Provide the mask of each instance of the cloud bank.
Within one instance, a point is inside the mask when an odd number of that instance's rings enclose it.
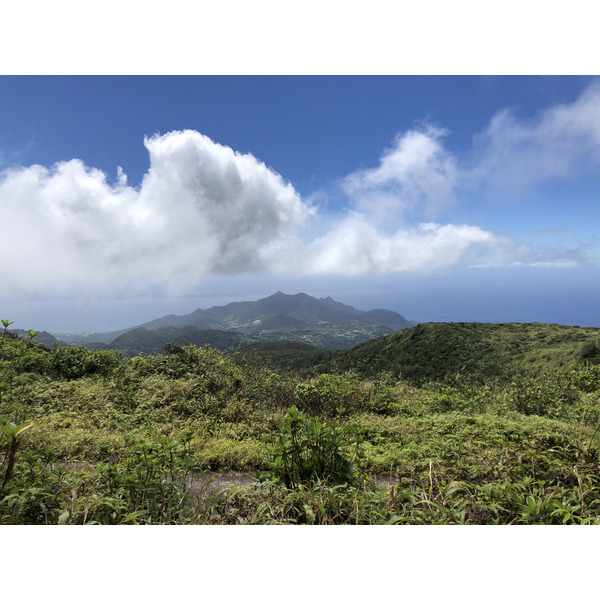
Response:
[[[144,139],[151,164],[139,187],[132,187],[120,166],[114,183],[109,183],[106,174],[75,159],[48,168],[38,165],[0,171],[0,205],[3,221],[0,269],[3,284],[1,295],[103,293],[163,291],[178,292],[195,288],[206,275],[267,272],[301,275],[357,274],[429,270],[450,267],[466,260],[474,266],[519,265],[572,267],[585,261],[582,252],[575,257],[529,251],[523,261],[523,245],[473,224],[432,222],[441,209],[457,202],[464,190],[528,186],[556,178],[568,178],[600,162],[600,84],[591,85],[573,104],[551,107],[529,120],[519,120],[511,110],[500,111],[474,140],[472,154],[459,158],[444,146],[448,131],[429,124],[399,134],[376,166],[352,172],[339,183],[348,202],[345,212],[324,215],[331,225],[319,236],[312,232],[316,217],[323,219],[323,211],[303,200],[291,184],[250,154],[241,154],[193,130],[177,131]]]
[[[365,215],[356,213],[344,219],[324,235],[307,244],[297,240],[283,239],[263,251],[266,260],[274,271],[281,273],[289,272],[290,268],[297,273],[309,275],[334,275],[338,274],[357,275],[372,273],[429,271],[455,265],[468,256],[488,251],[492,247],[504,245],[506,240],[476,226],[464,225],[441,225],[434,223],[423,223],[414,228],[398,230],[390,235],[385,235],[372,224]]]
[[[3,242],[8,250],[0,258],[0,266],[6,290],[75,293],[82,289],[97,293],[108,288],[138,290],[155,287],[178,291],[195,286],[206,274],[269,271],[301,274],[360,273],[431,269],[455,264],[475,245],[491,243],[495,236],[474,226],[426,224],[384,236],[374,224],[381,207],[376,203],[344,218],[318,239],[310,239],[310,220],[317,211],[301,199],[291,184],[249,154],[243,155],[194,131],[177,131],[143,140],[150,157],[150,167],[138,190],[127,184],[127,176],[119,166],[116,183],[109,184],[106,174],[75,159],[56,164],[50,169],[38,165],[4,171],[0,182],[0,203],[5,224]],[[410,134],[408,139],[398,140],[398,150],[407,156],[397,175],[387,162],[379,174],[373,169],[348,178],[345,185],[355,193],[368,192],[370,186],[392,185],[408,190],[407,203],[430,197],[422,181],[429,165],[440,159],[424,137]],[[408,155],[413,148],[420,157],[415,160]],[[433,181],[431,190],[440,187]]]

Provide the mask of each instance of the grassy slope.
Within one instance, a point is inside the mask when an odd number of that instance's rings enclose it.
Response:
[[[294,346],[279,345],[279,356],[272,346],[253,346],[253,354],[258,357],[262,352],[268,356],[274,368],[290,369],[303,374],[354,371],[365,377],[373,377],[385,371],[415,382],[439,381],[459,373],[475,373],[489,377],[511,374],[526,367],[566,367],[587,362],[597,363],[600,359],[598,344],[600,332],[597,328],[583,328],[535,323],[531,324],[439,323],[426,323],[363,343],[351,349],[331,352],[316,352],[303,348],[294,353]]]
[[[10,339],[1,347],[0,368],[10,360],[18,365],[25,387],[17,386],[2,396],[2,414],[25,412],[34,426],[23,434],[16,487],[0,507],[2,522],[44,518],[53,523],[68,509],[72,523],[90,511],[101,522],[119,522],[133,511],[128,487],[99,487],[104,479],[91,468],[42,485],[35,459],[52,448],[55,462],[99,464],[102,474],[112,465],[126,473],[141,461],[136,444],[150,443],[162,434],[178,440],[188,431],[194,433],[188,447],[199,469],[260,469],[269,447],[262,436],[276,430],[288,407],[295,404],[307,413],[361,427],[364,438],[361,470],[397,481],[392,497],[365,491],[347,502],[361,514],[345,513],[346,492],[318,492],[319,497],[270,489],[234,490],[228,498],[213,499],[212,512],[178,513],[174,522],[241,522],[268,522],[293,518],[303,522],[371,522],[398,517],[398,522],[564,522],[600,517],[596,435],[600,419],[600,368],[581,366],[564,370],[558,366],[582,362],[582,347],[591,357],[597,331],[541,325],[505,325],[428,324],[365,344],[356,350],[332,355],[352,358],[354,371],[373,372],[371,377],[326,374],[312,378],[282,377],[257,364],[239,365],[216,350],[187,348],[171,355],[123,360],[109,353],[94,353],[65,348],[51,352]],[[457,373],[465,364],[472,373],[477,367],[514,369],[524,362],[554,367],[533,377],[475,383],[468,378],[450,378],[451,383],[442,383],[440,375]],[[417,386],[411,380],[390,375],[390,364],[425,368],[435,376]],[[37,498],[45,484],[52,492],[55,504]],[[77,488],[83,508],[75,510],[72,490]],[[300,356],[307,348],[298,345],[294,350]],[[273,356],[282,354],[275,346]]]

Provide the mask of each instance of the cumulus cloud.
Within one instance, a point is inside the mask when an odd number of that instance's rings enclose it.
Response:
[[[199,133],[191,131],[146,139],[145,143],[150,155],[151,167],[142,184],[141,199],[161,217],[163,223],[178,241],[182,249],[189,243],[200,244],[202,252],[191,259],[213,272],[238,272],[260,267],[258,249],[272,238],[302,224],[312,211],[301,199],[292,186],[249,154],[241,155],[228,147],[217,144]]]
[[[357,210],[365,211],[374,216],[385,219],[416,207],[427,216],[434,214],[439,207],[448,203],[452,198],[456,183],[457,171],[456,160],[443,146],[443,139],[449,132],[430,124],[419,129],[410,130],[397,136],[392,145],[382,156],[377,167],[359,170],[347,176],[343,181],[342,186],[345,192],[354,200]]]
[[[450,204],[465,191],[501,189],[530,186],[547,181],[568,178],[597,167],[600,162],[600,82],[596,82],[587,87],[573,103],[552,106],[542,110],[530,118],[520,118],[514,109],[503,109],[494,115],[485,129],[473,137],[473,145],[470,152],[457,156],[445,147],[445,141],[452,132],[431,124],[399,133],[390,147],[383,153],[377,166],[358,170],[342,179],[342,188],[354,203],[354,208],[382,221],[393,217],[398,218],[411,211],[431,217]]]
[[[555,267],[570,268],[590,262],[583,250],[567,251],[527,247],[473,226],[435,225],[435,237],[427,225],[407,226],[415,216],[428,218],[436,215],[466,193],[525,188],[547,181],[576,176],[586,169],[596,168],[600,160],[600,81],[591,85],[572,103],[549,107],[528,119],[518,118],[514,110],[506,109],[496,114],[485,129],[474,137],[471,152],[456,156],[444,146],[450,132],[430,124],[398,134],[390,147],[382,155],[377,166],[360,169],[344,178],[340,186],[351,200],[355,215],[336,226],[324,238],[314,241],[310,263],[315,272],[333,272],[343,264],[348,265],[352,255],[354,267],[346,267],[351,272],[426,269],[456,264],[475,248],[499,260],[472,266],[527,265],[543,268]],[[555,230],[543,230],[546,234],[559,233]]]
[[[53,290],[112,285],[125,281],[128,286],[155,284],[176,286],[196,282],[204,273],[236,273],[261,268],[260,248],[273,239],[301,225],[312,210],[299,196],[292,186],[251,155],[242,155],[194,131],[179,131],[143,140],[150,156],[150,167],[139,189],[128,186],[125,173],[119,168],[117,185],[110,185],[102,171],[88,167],[79,160],[58,163],[50,169],[37,165],[3,172],[0,182],[0,205],[4,221],[3,245],[11,251],[0,254],[0,271],[6,288]]]

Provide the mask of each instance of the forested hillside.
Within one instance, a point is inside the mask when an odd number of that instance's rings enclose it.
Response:
[[[262,346],[266,353],[225,354],[214,348],[170,343],[165,354],[129,357],[117,351],[66,347],[46,349],[30,331],[25,340],[10,335],[8,320],[0,337],[0,524],[179,524],[295,523],[300,524],[600,524],[600,471],[598,465],[600,418],[600,372],[597,330],[542,325],[428,324],[377,339],[347,351],[327,352],[304,345]],[[213,480],[225,474],[241,483],[217,490]]]
[[[256,345],[241,349],[243,353],[257,357],[264,356],[273,367],[306,375],[330,372],[344,373],[350,370],[364,377],[373,377],[385,373],[418,383],[441,381],[458,374],[492,378],[509,376],[528,368],[564,368],[575,365],[600,363],[600,329],[572,327],[537,323],[529,324],[514,323],[504,324],[478,323],[426,323],[366,342],[350,349],[336,352],[321,352],[304,347],[281,344],[273,345]]]
[[[167,343],[175,343],[184,345],[191,344],[202,346],[206,344],[225,352],[230,352],[259,343],[304,343],[313,348],[328,349],[347,349],[367,340],[390,332],[389,328],[376,325],[360,325],[353,323],[336,323],[307,326],[297,329],[262,331],[252,334],[210,329],[205,330],[190,326],[184,327],[171,326],[148,330],[144,328],[136,328],[123,333],[113,340],[105,343],[92,342],[83,344],[89,349],[94,350],[112,349],[121,351],[130,356],[141,354],[161,353]]]
[[[147,330],[143,328],[137,328],[124,333],[108,344],[96,344],[97,349],[107,348],[121,351],[126,354],[132,356],[139,354],[150,354],[154,352],[162,352],[164,347],[170,343],[182,345],[190,345],[203,346],[207,344],[216,349],[223,351],[232,350],[251,343],[252,339],[242,334],[215,330],[201,330],[195,327],[185,327],[179,328],[170,326],[152,330]]]

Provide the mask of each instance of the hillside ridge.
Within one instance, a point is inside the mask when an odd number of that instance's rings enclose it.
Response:
[[[600,365],[600,328],[588,328],[537,323],[421,323],[410,329],[405,329],[360,343],[349,349],[319,351],[308,347],[300,349],[282,344],[257,344],[241,349],[244,353],[258,358],[263,357],[275,368],[311,375],[329,372],[353,372],[365,377],[375,377],[384,373],[416,382],[439,381],[461,374],[477,374],[484,377],[499,377],[528,368],[563,368],[587,363]]]

